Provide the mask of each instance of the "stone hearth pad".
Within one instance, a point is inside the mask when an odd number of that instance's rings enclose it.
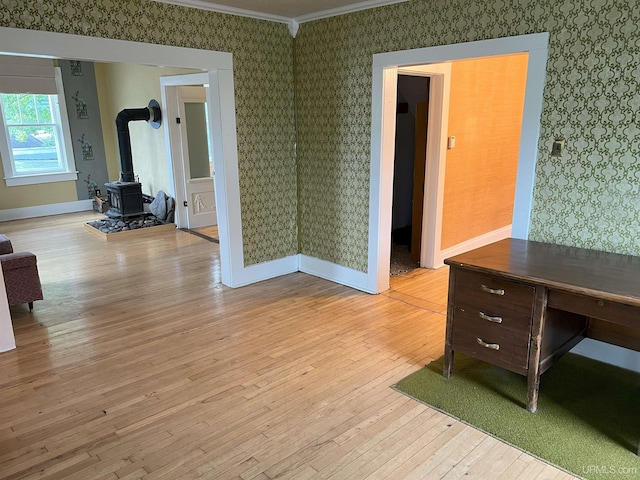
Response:
[[[162,231],[169,230],[175,230],[176,226],[172,223],[164,223],[152,216],[138,217],[126,220],[114,219],[106,217],[102,219],[85,223],[84,228],[91,233],[106,241],[144,237],[145,236],[152,236]]]

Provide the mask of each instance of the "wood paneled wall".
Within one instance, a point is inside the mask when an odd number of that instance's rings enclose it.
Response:
[[[521,130],[528,54],[521,54],[453,62],[452,69],[449,123],[448,134],[456,137],[455,148],[447,150],[441,245],[443,250],[481,235],[511,225]]]

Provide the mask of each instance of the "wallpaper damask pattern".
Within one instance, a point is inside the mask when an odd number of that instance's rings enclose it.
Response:
[[[367,272],[368,207],[372,56],[376,53],[548,31],[551,35],[532,215],[531,239],[640,255],[640,3],[621,0],[541,1],[517,0],[414,0],[404,3],[302,24],[295,43],[296,107],[298,134],[299,243],[302,253]],[[559,158],[549,156],[554,137],[566,138],[565,154]]]
[[[285,25],[140,0],[0,0],[0,25],[226,51],[234,54],[244,253],[246,266],[300,252],[364,272],[367,268],[368,205],[371,96],[371,58],[375,53],[547,31],[551,33],[530,238],[627,253],[640,253],[638,221],[640,217],[639,119],[640,95],[640,3],[623,0],[476,0],[417,0],[302,24],[295,41],[295,78],[297,139],[293,111],[294,105],[293,44]],[[549,157],[551,142],[557,135],[566,138],[566,151],[562,158]],[[293,142],[297,141],[297,167]]]
[[[176,6],[145,0],[0,0],[0,26],[42,30],[229,52],[233,53],[236,102],[238,146],[244,257],[246,266],[297,253],[296,210],[296,171],[294,149],[295,140],[292,41],[286,25],[282,24]]]

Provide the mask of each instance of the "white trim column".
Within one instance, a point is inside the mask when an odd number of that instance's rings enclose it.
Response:
[[[13,331],[10,313],[2,269],[0,267],[0,348],[0,352],[12,350],[16,348],[15,339]]]

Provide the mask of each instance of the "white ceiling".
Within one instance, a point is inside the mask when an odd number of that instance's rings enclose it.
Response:
[[[156,1],[227,13],[287,23],[294,21],[299,23],[385,5],[403,2],[408,0],[369,0],[365,1],[359,0],[156,0]]]

